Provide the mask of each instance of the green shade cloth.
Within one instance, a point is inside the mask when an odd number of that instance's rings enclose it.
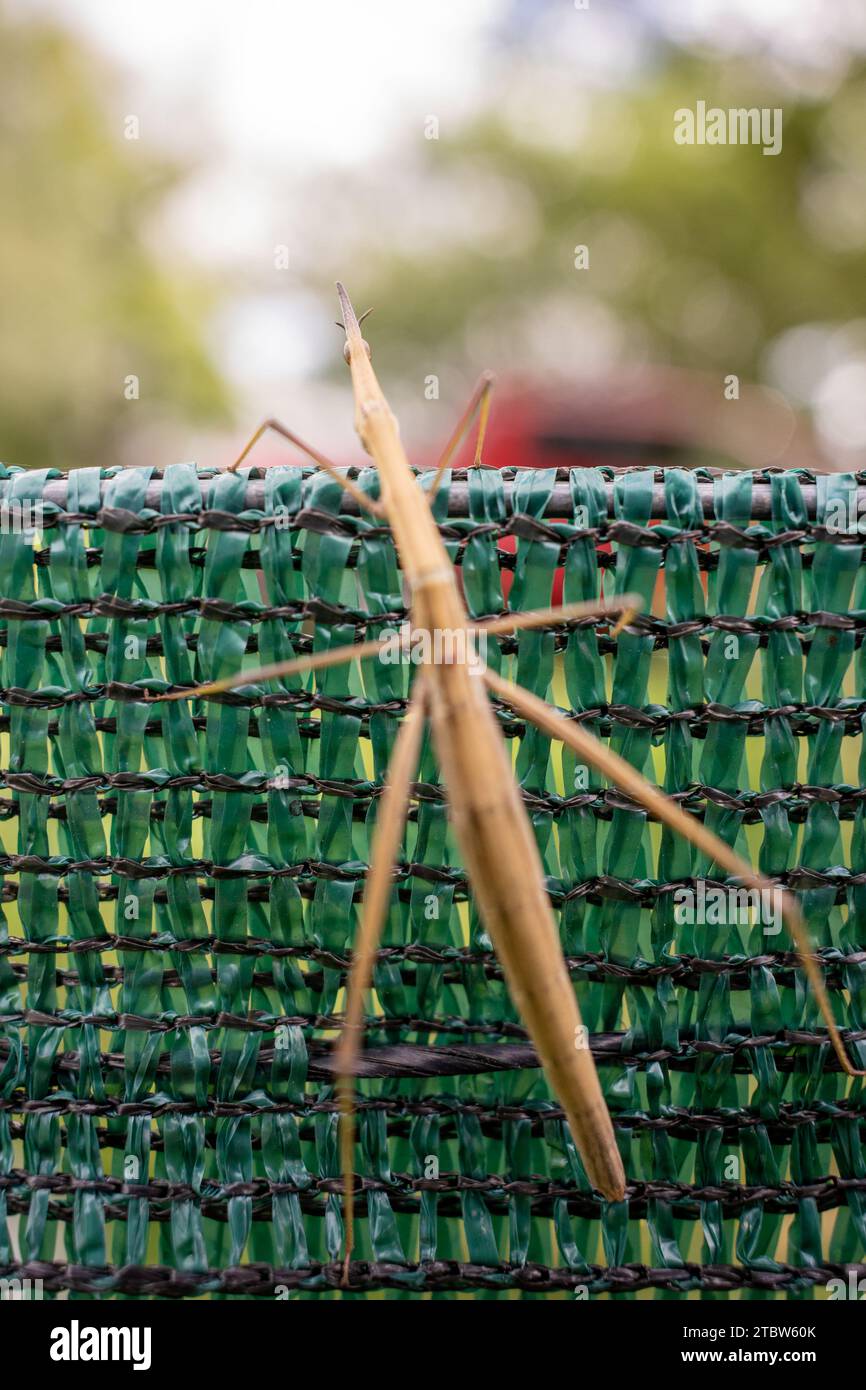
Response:
[[[0,801],[0,1278],[41,1278],[46,1296],[386,1297],[691,1296],[823,1297],[828,1280],[866,1267],[866,1176],[861,1085],[840,1073],[790,945],[767,904],[762,922],[682,920],[676,896],[728,882],[704,859],[544,736],[497,709],[544,862],[546,881],[630,1181],[628,1202],[609,1205],[594,1193],[510,1001],[451,838],[437,765],[426,740],[369,1008],[359,1107],[359,1229],[351,1296],[338,1291],[342,1230],[336,1107],[330,1063],[378,799],[415,668],[376,660],[242,688],[214,699],[154,704],[148,695],[390,631],[405,618],[400,569],[387,526],[342,512],[339,485],[294,467],[266,469],[263,509],[245,509],[245,478],[177,464],[162,475],[159,513],[146,506],[153,469],[72,472],[64,511],[46,502],[33,532],[21,528],[53,474],[0,469],[0,730],[3,748]],[[769,473],[772,519],[751,525],[752,474],[587,468],[570,473],[572,515],[548,517],[554,472],[518,472],[509,501],[499,472],[470,472],[468,516],[448,518],[449,475],[434,507],[473,616],[548,606],[559,574],[567,602],[638,589],[646,612],[614,641],[603,621],[491,640],[487,661],[574,716],[741,852],[798,893],[853,1060],[866,1066],[866,785],[863,538],[824,528],[858,485],[850,474],[818,479],[818,516],[807,518],[799,473]],[[714,480],[714,516],[704,519],[697,483]],[[663,481],[667,517],[651,524],[652,489]]]

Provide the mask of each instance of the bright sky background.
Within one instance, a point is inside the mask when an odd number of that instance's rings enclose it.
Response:
[[[199,108],[201,127],[209,126],[228,151],[244,155],[253,150],[264,156],[313,163],[325,157],[347,162],[364,155],[386,133],[396,106],[451,104],[472,82],[476,55],[472,40],[485,20],[501,9],[500,0],[452,0],[423,7],[392,0],[361,4],[354,0],[329,0],[311,4],[298,0],[89,0],[19,0],[19,6],[30,14],[39,9],[86,34],[128,70],[142,115],[162,124],[171,143],[181,135],[170,115],[186,102]]]
[[[437,0],[430,4],[394,0],[77,0],[12,0],[27,15],[40,10],[78,33],[109,59],[119,78],[116,115],[120,126],[126,113],[139,117],[142,144],[187,155],[198,169],[169,207],[164,223],[154,230],[163,253],[171,248],[225,274],[234,285],[230,302],[212,328],[213,347],[220,365],[239,391],[244,419],[292,407],[298,427],[322,416],[322,399],[274,397],[318,368],[340,347],[337,333],[296,277],[285,277],[289,289],[278,298],[261,292],[256,282],[273,262],[274,245],[285,243],[303,261],[313,257],[300,196],[292,196],[307,177],[343,167],[361,167],[391,146],[420,135],[429,112],[455,126],[481,95],[482,47],[489,22],[503,11],[502,0]],[[337,438],[351,442],[349,413]]]
[[[503,9],[502,0],[441,0],[429,5],[383,0],[123,0],[17,0],[30,13],[39,8],[86,36],[119,66],[124,109],[139,116],[143,138],[188,151],[193,158],[220,168],[220,182],[212,184],[209,212],[219,205],[219,228],[205,215],[187,227],[204,253],[239,252],[256,232],[256,209],[245,214],[239,194],[271,169],[303,176],[329,165],[357,166],[411,127],[422,128],[426,113],[436,112],[443,122],[457,122],[478,94],[484,26]]]
[[[6,0],[10,7],[32,16],[40,11],[73,30],[106,56],[117,73],[116,119],[132,113],[140,120],[142,146],[181,152],[197,169],[150,234],[165,253],[187,257],[224,275],[231,297],[211,331],[214,355],[239,392],[244,419],[292,407],[299,428],[322,417],[332,387],[311,387],[310,378],[334,353],[336,334],[298,272],[279,296],[261,284],[263,267],[279,241],[308,266],[317,259],[313,218],[305,219],[303,188],[309,177],[381,164],[395,151],[420,138],[426,116],[434,112],[444,128],[456,126],[477,105],[497,94],[496,45],[510,37],[528,58],[557,63],[577,92],[634,81],[653,58],[658,32],[678,41],[749,54],[764,50],[781,73],[794,64],[799,85],[832,83],[853,48],[866,49],[866,0],[589,0],[589,10],[576,14],[573,0],[212,0]],[[542,16],[527,41],[521,21]]]

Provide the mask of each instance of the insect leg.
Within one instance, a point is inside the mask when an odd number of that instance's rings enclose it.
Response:
[[[307,444],[278,420],[270,418],[262,423],[253,434],[239,455],[226,471],[235,471],[267,431],[272,430],[315,462],[325,472],[343,487],[346,492],[356,501],[360,508],[377,517],[384,516],[384,511],[381,504],[368,496],[334,464],[313,447]]]
[[[466,407],[438,461],[432,483],[427,495],[431,502],[438,492],[444,472],[471,425],[476,413],[480,415],[473,466],[479,466],[489,415],[491,396],[495,380],[494,375],[490,372],[484,372],[480,378]]]
[[[701,822],[687,813],[614,751],[601,744],[593,735],[534,694],[498,676],[487,668],[484,681],[492,692],[547,735],[566,744],[664,824],[681,835],[729,873],[759,891],[772,891],[779,886],[758,872]],[[852,1076],[865,1075],[866,1070],[854,1068],[848,1057],[802,915],[795,898],[786,891],[782,895],[782,915],[788,927],[804,970],[827,1028],[831,1042],[843,1071]]]
[[[266,666],[237,672],[230,676],[183,689],[146,696],[147,700],[153,702],[174,701],[212,695],[242,686],[293,674],[333,667],[355,660],[378,655],[384,644],[384,639],[358,643],[351,643],[332,650],[292,658]]]
[[[417,765],[426,708],[426,694],[422,675],[417,679],[413,696],[396,738],[375,827],[370,866],[365,883],[360,923],[347,982],[345,1017],[335,1057],[340,1115],[340,1151],[344,1190],[345,1248],[342,1284],[348,1286],[350,1260],[354,1242],[354,1155],[355,1133],[354,1106],[354,1073],[362,1037],[364,995],[370,987],[377,949],[389,905],[395,865],[406,818],[413,774]]]
[[[618,613],[622,615],[611,635],[616,635],[641,609],[643,601],[639,594],[626,593],[608,599],[592,600],[507,615],[487,621],[480,622],[475,625],[476,631],[492,635],[500,635],[547,625],[572,621],[579,618],[601,616]]]

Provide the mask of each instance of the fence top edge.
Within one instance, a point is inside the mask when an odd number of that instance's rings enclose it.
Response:
[[[772,476],[791,470],[765,469],[752,472],[751,517],[753,521],[770,520],[772,513]],[[575,508],[569,476],[584,470],[555,469],[555,480],[543,516],[568,518]],[[470,488],[468,470],[453,470],[448,498],[448,517],[468,517]],[[701,468],[697,482],[697,495],[706,521],[716,520],[715,479],[724,475],[725,470]],[[244,509],[264,510],[266,502],[265,469],[253,468],[245,472]],[[69,474],[60,473],[46,480],[41,491],[41,500],[63,510],[67,508]],[[818,488],[815,473],[798,470],[796,474],[806,515],[813,520],[817,514]],[[652,469],[654,476],[651,497],[651,520],[664,520],[668,514],[664,469]],[[622,478],[647,469],[604,467],[600,470],[604,479],[608,516],[613,517],[616,482]],[[488,469],[502,478],[506,513],[512,514],[516,478],[538,470]],[[147,486],[144,502],[145,508],[160,512],[165,475],[155,470]],[[851,505],[856,514],[866,516],[866,472],[846,475],[857,486],[851,488]],[[206,505],[210,484],[221,475],[219,470],[202,468],[198,475],[204,487],[204,498]],[[340,513],[356,517],[360,511],[354,499],[347,494],[341,500]],[[117,472],[109,472],[100,482],[101,500],[105,500],[106,491]],[[356,478],[360,470],[349,468],[343,470],[349,477]],[[303,476],[310,477],[310,469],[302,468]]]

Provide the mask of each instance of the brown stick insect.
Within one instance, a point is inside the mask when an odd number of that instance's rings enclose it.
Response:
[[[758,891],[779,888],[593,735],[530,692],[485,668],[478,670],[477,633],[495,634],[619,613],[613,636],[630,623],[643,604],[638,594],[508,616],[481,623],[471,622],[429,504],[449,462],[476,415],[480,418],[474,464],[479,465],[493,379],[485,374],[447,446],[426,493],[415,478],[400,439],[398,425],[373,372],[370,350],[345,290],[338,284],[346,340],[344,352],[353,380],[356,432],[379,472],[381,501],[371,499],[337,467],[275,419],[263,422],[232,467],[236,468],[266,431],[272,428],[336,479],[365,511],[388,522],[393,533],[409,598],[411,631],[433,638],[436,633],[465,633],[463,647],[451,643],[449,661],[424,660],[413,685],[407,712],[398,732],[380,805],[347,988],[345,1020],[335,1054],[341,1121],[340,1151],[345,1193],[344,1284],[348,1282],[354,1238],[354,1081],[363,1027],[363,1008],[389,903],[425,722],[430,721],[433,744],[446,786],[451,823],[478,908],[502,966],[508,989],[564,1114],[592,1186],[612,1203],[626,1196],[625,1173],[562,952],[536,843],[492,704],[491,695],[551,737],[562,742],[658,820],[686,838],[721,869]],[[366,642],[245,672],[207,684],[165,693],[163,699],[197,698],[241,685],[356,660],[382,651],[382,642]],[[844,1072],[858,1076],[847,1055],[797,902],[785,890],[781,909]],[[436,642],[428,639],[421,652],[435,652]]]

